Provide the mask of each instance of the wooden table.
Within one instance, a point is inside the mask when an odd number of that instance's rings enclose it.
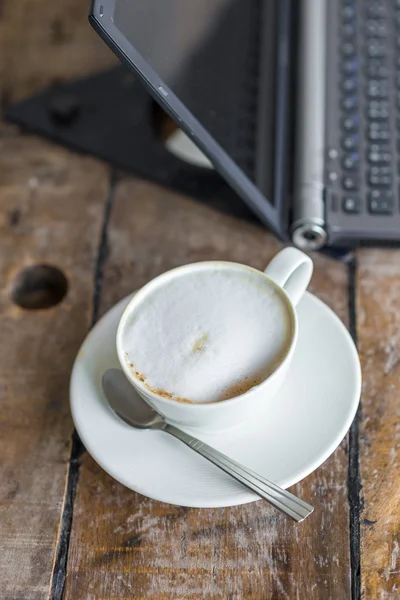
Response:
[[[68,402],[68,384],[73,358],[94,321],[119,299],[166,269],[192,261],[216,258],[234,260],[262,268],[280,246],[263,228],[244,223],[148,183],[114,172],[102,162],[75,154],[3,123],[0,127],[0,334],[0,596],[1,600],[78,599],[192,600],[203,599],[255,600],[400,599],[400,421],[400,255],[398,250],[361,250],[346,265],[315,254],[316,271],[311,289],[338,313],[358,341],[364,376],[362,408],[348,436],[324,465],[292,490],[316,506],[313,516],[298,526],[261,502],[235,508],[203,510],[180,508],[149,500],[122,487],[97,466],[74,435]],[[87,2],[80,0],[2,0],[0,7],[0,86],[3,105],[39,90],[42,86],[104,68],[115,60],[86,23]],[[58,306],[37,311],[20,308],[15,302],[24,302],[24,281],[17,278],[24,268],[49,262],[67,276],[69,292]]]

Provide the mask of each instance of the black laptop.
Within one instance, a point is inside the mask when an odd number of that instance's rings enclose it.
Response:
[[[122,61],[138,75],[150,93],[264,223],[282,239],[290,239],[301,248],[316,249],[325,246],[353,246],[358,243],[400,241],[400,122],[397,109],[400,104],[400,0],[93,0],[90,15],[92,25]]]

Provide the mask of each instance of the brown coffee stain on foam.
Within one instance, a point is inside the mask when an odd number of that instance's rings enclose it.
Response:
[[[190,404],[194,403],[194,402],[186,398],[174,395],[171,393],[166,391],[159,388],[153,388],[146,383],[145,384],[146,388],[150,391],[161,397],[165,398],[181,403],[185,403]]]
[[[289,348],[284,347],[263,372],[255,375],[251,375],[244,377],[244,378],[228,387],[221,395],[217,402],[234,398],[246,393],[266,380],[277,370],[287,356]]]
[[[208,403],[215,403],[230,399],[241,395],[247,392],[254,387],[258,386],[267,377],[258,376],[254,377],[245,377],[244,380],[237,382],[228,388],[221,396],[221,397],[214,401]],[[161,388],[155,388],[148,384],[147,380],[144,374],[136,370],[133,363],[129,363],[129,366],[134,377],[144,384],[147,389],[158,396],[175,402],[190,404],[196,403],[187,398],[176,395]],[[200,347],[197,351],[201,352],[204,347]],[[202,340],[202,337],[195,345]],[[193,352],[196,351],[194,346]]]
[[[146,385],[146,378],[143,374],[136,370],[133,363],[129,362],[128,365],[131,371],[133,376],[137,378],[138,380]]]
[[[225,391],[218,400],[219,401],[228,400],[246,393],[255,387],[261,384],[264,379],[263,377],[245,377],[244,380],[235,383],[225,390]]]
[[[193,346],[192,352],[197,353],[201,353],[205,348],[207,342],[209,338],[209,332],[205,332],[201,334],[201,335],[196,341]]]
[[[182,403],[186,403],[190,404],[194,402],[188,399],[183,397],[177,396],[167,391],[160,388],[154,388],[148,384],[146,376],[142,373],[136,370],[134,364],[130,362],[128,364],[134,377],[144,384],[147,389],[151,392],[161,397],[178,402]]]

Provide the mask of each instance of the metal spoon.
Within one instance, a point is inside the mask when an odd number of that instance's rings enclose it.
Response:
[[[183,442],[189,447],[217,466],[247,487],[298,522],[302,521],[314,511],[312,506],[242,465],[213,448],[165,421],[164,417],[151,408],[135,391],[121,370],[111,369],[104,373],[102,380],[103,391],[110,406],[117,415],[128,424],[138,429],[158,429],[170,434]]]

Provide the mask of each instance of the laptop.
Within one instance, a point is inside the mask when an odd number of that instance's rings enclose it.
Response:
[[[308,250],[331,246],[353,247],[357,244],[400,241],[400,122],[397,111],[400,101],[400,0],[92,0],[89,21],[115,53],[141,80],[149,92],[263,223],[280,238]]]

